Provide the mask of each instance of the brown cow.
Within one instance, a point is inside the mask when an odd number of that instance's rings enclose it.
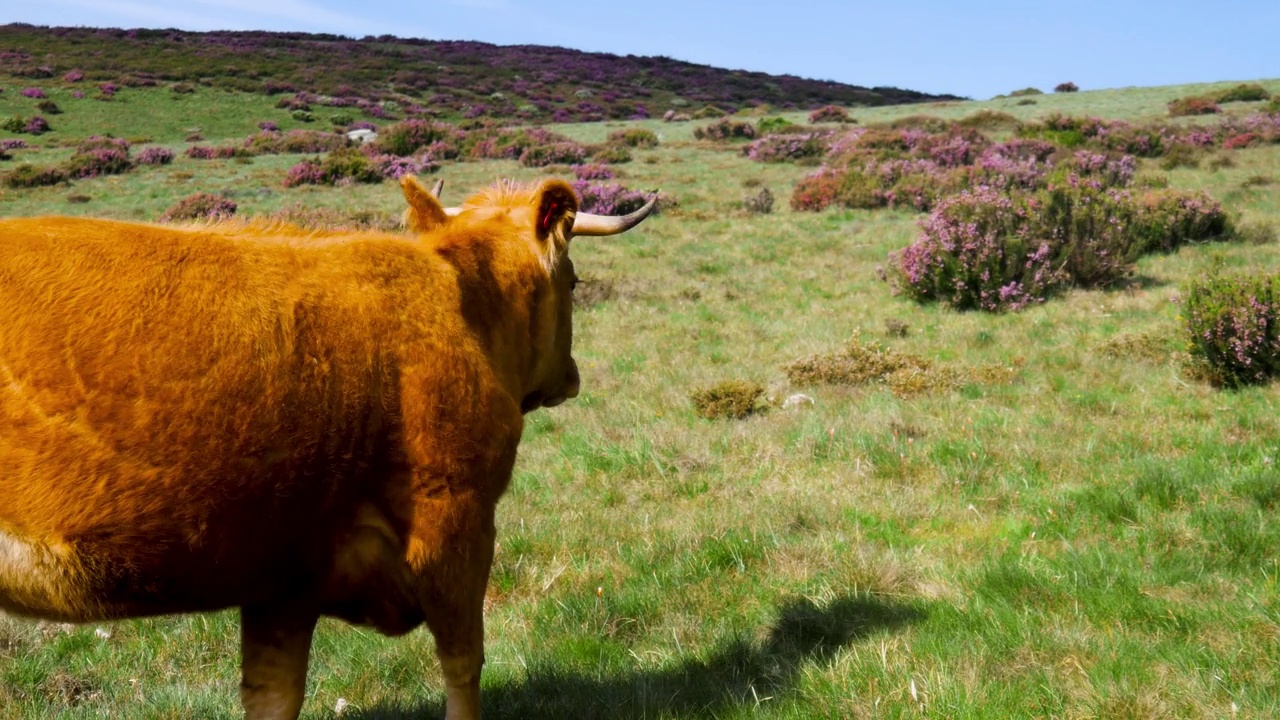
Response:
[[[524,413],[576,396],[580,378],[571,354],[571,236],[621,233],[644,219],[654,204],[621,219],[581,214],[572,188],[555,179],[530,187],[500,184],[449,210],[412,178],[402,182],[413,236],[375,233],[307,233],[291,227],[225,223],[191,228],[61,217],[0,220],[0,611],[73,623],[239,607],[242,627],[242,700],[247,718],[295,718],[301,710],[312,630],[320,615],[335,616],[394,636],[425,623],[434,636],[447,687],[447,718],[477,718],[482,657],[482,603],[493,553],[495,504],[510,480]]]

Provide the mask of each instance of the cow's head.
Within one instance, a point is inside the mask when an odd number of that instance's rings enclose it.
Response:
[[[622,233],[643,221],[654,208],[656,197],[630,215],[614,217],[580,213],[578,197],[570,185],[560,180],[546,180],[532,187],[508,183],[498,184],[468,199],[461,208],[444,208],[438,200],[442,182],[429,191],[412,176],[405,176],[400,182],[409,206],[404,218],[406,227],[415,232],[471,235],[502,247],[504,269],[514,265],[521,280],[514,282],[519,297],[510,298],[528,314],[529,342],[510,350],[528,356],[522,365],[521,411],[528,412],[541,407],[552,407],[578,395],[580,379],[577,366],[572,356],[572,291],[577,279],[569,253],[570,239],[579,236],[602,236]]]

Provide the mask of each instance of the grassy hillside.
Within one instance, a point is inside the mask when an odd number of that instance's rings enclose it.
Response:
[[[814,108],[829,104],[885,105],[932,100],[940,97],[894,88],[866,88],[839,83],[716,68],[659,57],[620,56],[541,46],[498,46],[476,42],[416,40],[384,36],[355,39],[330,35],[260,32],[196,32],[43,27],[0,24],[0,77],[7,74],[27,82],[94,86],[105,82],[134,87],[182,85],[277,95],[312,92],[347,106],[376,103],[376,113],[511,118],[526,120],[585,121],[657,115],[672,107],[697,109],[710,104],[729,110],[765,104],[786,108]]]
[[[906,208],[791,210],[791,189],[830,157],[757,163],[737,143],[694,139],[711,122],[636,121],[557,125],[568,140],[594,147],[622,129],[650,129],[659,141],[610,166],[622,185],[663,190],[678,204],[626,236],[573,243],[580,284],[574,331],[584,393],[566,406],[529,415],[514,483],[499,509],[499,544],[488,602],[484,711],[495,718],[1042,718],[1270,718],[1280,715],[1280,551],[1277,386],[1219,390],[1188,371],[1181,299],[1189,283],[1217,269],[1272,270],[1280,257],[1274,241],[1197,243],[1140,258],[1129,278],[1104,289],[1068,289],[1016,313],[961,312],[896,296],[880,277],[891,255],[917,238],[924,214]],[[0,134],[30,144],[0,166],[64,164],[87,135],[106,132],[177,151],[173,163],[35,188],[0,188],[0,214],[71,213],[152,220],[180,198],[200,189],[235,200],[242,215],[321,207],[346,220],[395,215],[403,204],[391,182],[283,187],[289,168],[315,152],[193,160],[187,146],[240,143],[267,120],[286,130],[311,127],[264,95],[201,85],[184,94],[165,87],[126,87],[107,100],[71,97],[73,83],[44,88],[61,110],[48,134]],[[75,627],[0,618],[0,718],[229,718],[237,716],[235,615],[220,614]],[[395,640],[327,621],[317,634],[305,717],[384,719],[442,715],[441,680],[426,631]],[[999,142],[1057,113],[1159,125],[1169,133],[1253,117],[1265,103],[1224,103],[1222,115],[1167,118],[1169,100],[1224,90],[1220,84],[1091,92],[853,110],[859,128],[964,120],[986,109],[1014,116],[986,133]],[[1173,165],[1167,155],[1138,158],[1134,189],[1206,190],[1242,222],[1280,226],[1280,144],[1214,144]],[[839,352],[853,336],[963,378],[910,392],[889,383],[835,385],[793,381],[784,368],[796,360]],[[501,177],[572,176],[572,167],[463,158],[438,160],[448,203]],[[759,411],[739,420],[702,418],[690,396],[729,379],[763,387]],[[37,101],[6,82],[0,117],[34,114]],[[743,201],[766,187],[778,198],[771,214],[752,214]],[[812,134],[805,112],[781,116]],[[757,128],[769,114],[730,117]]]

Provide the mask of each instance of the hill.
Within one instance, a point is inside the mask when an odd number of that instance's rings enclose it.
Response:
[[[507,118],[564,122],[645,117],[675,108],[697,109],[710,104],[729,111],[762,104],[783,109],[811,109],[825,105],[878,106],[956,98],[887,87],[868,88],[834,82],[710,67],[663,57],[622,56],[532,45],[501,46],[478,42],[422,40],[383,36],[354,39],[337,35],[271,32],[190,32],[171,30],[68,28],[10,24],[0,27],[0,75],[33,80],[83,76],[83,80],[136,86],[179,83],[270,94],[312,93],[330,96],[350,105],[391,102],[427,115]]]

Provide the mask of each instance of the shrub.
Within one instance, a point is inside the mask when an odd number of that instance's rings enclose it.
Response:
[[[1225,150],[1235,150],[1247,148],[1258,144],[1259,140],[1258,136],[1253,133],[1246,132],[1237,135],[1233,135],[1224,139],[1222,145]]]
[[[1007,128],[1016,128],[1022,124],[1016,117],[1008,113],[987,109],[983,109],[956,121],[956,125],[962,128],[985,130],[995,130]]]
[[[717,122],[703,127],[695,128],[693,134],[696,140],[725,141],[737,139],[754,139],[756,135],[756,130],[749,122],[732,120],[725,118]]]
[[[563,141],[537,146],[532,146],[525,149],[520,156],[519,161],[523,167],[543,167],[554,164],[581,164],[586,158],[587,153],[585,147],[575,142],[569,141]]]
[[[831,105],[827,105],[812,112],[808,117],[809,124],[826,123],[849,123],[854,122],[846,109],[838,106]]]
[[[266,130],[248,137],[242,145],[249,154],[305,154],[329,152],[351,145],[345,134],[312,130],[297,129],[282,133]]]
[[[921,234],[916,241],[892,258],[897,287],[918,301],[940,301],[958,309],[978,309],[990,311],[1016,310],[1030,303],[1041,301],[1064,280],[1053,264],[1053,248],[1049,241],[1032,232],[1029,209],[1024,197],[1013,198],[988,188],[944,198],[929,218],[921,223]]]
[[[176,95],[194,94],[196,90],[193,84],[183,82],[179,82],[170,86],[170,91]]]
[[[1058,84],[1054,89],[1054,93],[1071,93],[1078,92],[1079,88],[1074,82],[1069,81]]]
[[[63,81],[70,83],[76,83],[84,80],[85,74],[79,70],[72,70],[63,76]]]
[[[606,165],[597,163],[576,165],[572,168],[575,176],[579,180],[604,180],[613,179],[615,175],[614,171]]]
[[[608,137],[608,143],[634,148],[653,148],[659,146],[659,139],[653,131],[641,128],[629,128],[611,132]]]
[[[295,120],[308,123],[313,122],[315,118],[312,112],[299,109],[291,112],[290,116]]]
[[[714,119],[727,117],[728,113],[724,110],[713,105],[709,105],[692,113],[692,118],[701,120],[704,119]]]
[[[354,122],[354,118],[350,115],[344,114],[335,114],[330,116],[329,120],[332,125],[340,127],[344,127],[350,125]]]
[[[289,170],[284,183],[286,188],[304,184],[323,184],[332,185],[344,182],[378,183],[388,176],[400,177],[394,173],[420,172],[429,167],[434,168],[434,163],[427,162],[420,164],[412,163],[409,159],[391,155],[380,156],[380,163],[356,148],[343,148],[332,152],[322,160],[318,158],[303,161]]]
[[[1266,101],[1272,96],[1265,88],[1255,83],[1247,83],[1237,85],[1212,96],[1213,100],[1218,103],[1239,102],[1247,102]]]
[[[409,119],[388,126],[381,131],[377,139],[372,144],[378,152],[404,156],[412,155],[419,150],[431,146],[438,146],[433,153],[438,159],[452,159],[458,157],[462,136],[462,132],[453,125],[418,119]]]
[[[42,89],[35,87],[29,87],[21,90],[20,93],[23,97],[31,99],[44,99],[48,97]]]
[[[794,188],[790,202],[792,209],[799,211],[821,211],[835,203],[843,178],[843,174],[831,168],[823,168],[818,171],[805,176]]]
[[[742,151],[744,155],[758,162],[774,163],[783,162],[794,162],[820,158],[826,154],[829,148],[830,133],[820,132],[801,133],[771,134],[753,141],[744,147]]]
[[[4,176],[4,185],[11,188],[28,188],[55,185],[68,179],[65,171],[57,167],[24,164],[17,167]]]
[[[279,131],[279,127],[278,124],[272,121],[260,121],[257,126],[261,130],[271,132]]]
[[[52,115],[61,114],[62,112],[56,103],[51,100],[45,100],[38,103],[37,107],[41,112]]]
[[[1185,295],[1183,313],[1191,358],[1198,364],[1201,374],[1216,385],[1230,387],[1266,382],[1280,372],[1280,275],[1256,275],[1214,276],[1193,282]]]
[[[624,215],[639,209],[648,201],[649,197],[643,193],[629,189],[618,183],[605,183],[577,180],[572,184],[580,199],[580,209],[584,212],[605,215]]]
[[[227,219],[234,215],[237,209],[237,204],[230,199],[207,193],[201,192],[184,197],[167,209],[159,218],[159,222],[180,222],[196,220],[204,220],[215,221]]]
[[[127,148],[105,146],[76,152],[66,163],[65,168],[67,175],[72,178],[83,179],[107,175],[122,174],[132,169],[133,163],[129,157]]]
[[[23,132],[34,135],[39,135],[52,130],[51,126],[46,119],[41,116],[33,116],[26,121]]]
[[[751,214],[771,214],[774,203],[774,197],[771,191],[765,186],[757,193],[746,196],[743,201],[744,209]]]
[[[399,216],[388,213],[380,213],[372,211],[358,211],[351,213],[345,213],[332,208],[318,207],[296,203],[284,207],[268,216],[271,221],[286,223],[303,229],[318,230],[370,230],[393,231],[401,228]]]
[[[726,381],[710,387],[694,391],[690,396],[696,414],[706,419],[717,419],[721,418],[740,419],[767,409],[767,404],[763,403],[764,387],[756,383],[741,381]]]
[[[593,162],[611,164],[622,164],[631,162],[633,158],[627,147],[618,145],[604,144],[605,145],[594,146],[589,149],[590,158]]]
[[[1041,302],[1059,286],[1099,287],[1112,284],[1130,274],[1133,262],[1144,253],[1172,250],[1187,242],[1232,237],[1236,231],[1218,203],[1203,193],[1159,190],[1132,197],[1130,193],[1076,180],[1032,193],[1016,192],[1006,195],[986,187],[943,199],[930,217],[921,223],[922,231],[916,242],[891,257],[896,287],[919,301],[938,300],[959,309],[1016,310],[1032,302]]]
[[[1045,94],[1040,90],[1033,87],[1028,87],[1018,90],[1013,91],[1008,95],[1011,97],[1020,97],[1040,95]]]
[[[1201,97],[1187,97],[1173,100],[1168,103],[1168,114],[1173,117],[1189,116],[1220,113],[1221,109],[1211,98]]]
[[[13,133],[24,133],[27,122],[26,118],[19,116],[12,116],[0,121],[0,129]]]
[[[167,148],[159,146],[150,146],[143,149],[136,158],[136,162],[141,165],[166,165],[171,163],[175,157],[175,153]]]

